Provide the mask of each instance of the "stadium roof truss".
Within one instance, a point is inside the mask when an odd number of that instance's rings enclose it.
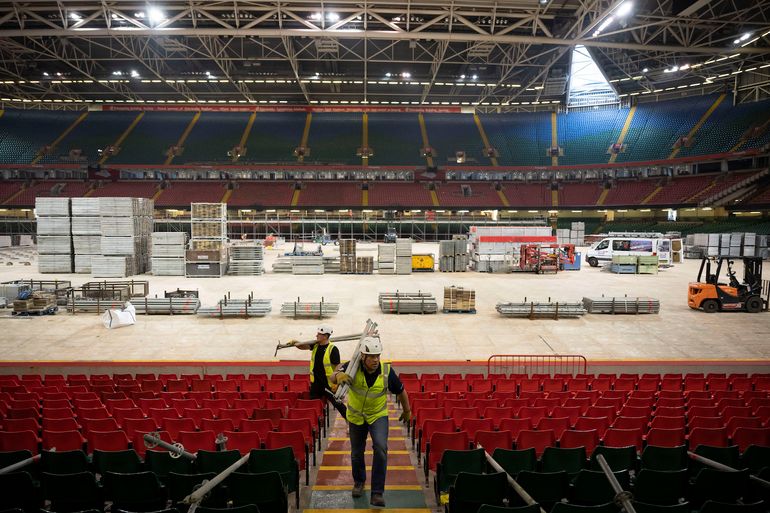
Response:
[[[107,1],[65,0],[0,2],[0,102],[6,105],[82,108],[83,103],[189,103],[464,106],[485,111],[548,108],[563,104],[572,48],[585,45],[623,101],[653,99],[725,90],[736,91],[738,101],[770,96],[770,3],[756,0],[389,0],[381,3],[369,0],[209,1],[199,0]],[[627,16],[612,15],[626,6]]]

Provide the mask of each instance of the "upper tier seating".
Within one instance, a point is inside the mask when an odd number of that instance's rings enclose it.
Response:
[[[256,114],[255,121],[246,142],[246,154],[239,159],[238,163],[277,163],[296,162],[297,158],[293,153],[294,149],[300,146],[306,117],[304,113],[260,113]]]
[[[356,155],[356,149],[362,146],[362,113],[313,113],[309,136],[307,144],[310,148],[310,155],[305,157],[305,162],[313,162],[354,165],[361,163],[361,158]]]
[[[434,158],[434,165],[442,167],[449,165],[457,165],[456,151],[464,151],[466,157],[464,165],[472,166],[479,165],[489,165],[489,159],[483,156],[482,150],[484,145],[471,114],[435,114],[429,113],[424,115],[425,124],[430,146],[436,150]]]
[[[479,115],[490,143],[498,152],[498,164],[506,166],[539,166],[550,165],[551,160],[547,153],[551,145],[551,123],[550,114],[546,112],[536,112],[532,113],[525,113],[490,115]]]
[[[175,145],[193,118],[194,112],[146,112],[144,116],[123,142],[118,153],[109,160],[109,164],[163,164],[167,158],[167,153],[170,147]]]
[[[375,154],[369,160],[369,165],[425,165],[425,159],[421,157],[420,149],[423,145],[417,114],[411,113],[381,113],[373,112],[368,114],[369,145]]]
[[[230,150],[238,145],[249,118],[249,112],[208,112],[204,111],[193,128],[183,145],[184,149],[181,155],[175,157],[173,162],[177,164],[218,163],[225,163],[230,162],[232,157],[227,155]]]
[[[71,111],[6,110],[0,118],[0,163],[13,164],[29,164],[43,147],[52,143],[67,128],[77,119],[80,113]]]
[[[739,142],[744,134],[751,126],[764,123],[770,118],[770,100],[740,104],[732,107],[732,96],[728,95],[694,136],[694,140],[690,146],[681,149],[679,156],[688,156],[720,153],[729,151]],[[741,150],[760,147],[767,142],[767,133],[763,137],[751,139],[737,149]]]
[[[90,112],[87,117],[72,130],[56,147],[53,151],[42,158],[40,163],[97,163],[100,157],[98,150],[103,149],[114,143],[137,116],[137,112]],[[80,155],[75,154],[75,150],[80,150]],[[72,157],[69,152],[73,152]]]
[[[628,113],[628,109],[611,108],[600,110],[567,113],[558,116],[558,142],[564,153],[559,159],[559,165],[574,165],[589,162],[607,162],[610,156],[607,152],[611,145],[616,143]]]

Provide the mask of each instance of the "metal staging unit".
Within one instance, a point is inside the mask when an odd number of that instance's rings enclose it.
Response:
[[[241,317],[245,318],[258,317],[263,317],[270,313],[272,308],[270,299],[255,299],[252,291],[246,299],[235,299],[231,298],[229,293],[214,306],[200,307],[196,313],[200,316],[222,319],[232,317]]]
[[[190,277],[209,277],[218,278],[224,276],[227,263],[227,209],[225,203],[191,203],[191,234],[190,247],[185,256],[185,276]]]
[[[436,299],[432,293],[418,292],[390,292],[380,293],[378,299],[380,308],[383,313],[404,314],[416,313],[417,314],[432,314],[437,313],[438,307]]]
[[[339,303],[327,302],[323,298],[318,302],[301,302],[299,297],[296,302],[284,302],[281,306],[280,314],[285,317],[296,319],[303,318],[315,318],[320,319],[333,316],[337,314],[339,310]]]
[[[129,300],[135,308],[137,314],[154,315],[188,315],[195,314],[200,306],[200,301],[196,298],[136,298]],[[77,298],[73,296],[67,303],[67,311],[74,314],[78,312],[93,313],[102,313],[107,310],[124,308],[126,300],[105,299],[99,298],[90,299],[86,298]]]
[[[536,319],[552,319],[557,320],[563,318],[578,318],[587,313],[581,302],[552,302],[550,299],[546,302],[534,301],[528,301],[526,299],[522,302],[497,303],[496,310],[504,317]]]
[[[582,301],[584,306],[588,313],[595,314],[657,314],[660,310],[660,300],[649,297],[603,297],[584,297]]]
[[[488,374],[503,374],[507,375],[516,374],[526,375],[539,374],[547,374],[551,376],[558,374],[566,374],[570,375],[585,374],[587,370],[587,361],[585,356],[579,355],[493,355],[488,358],[487,367]]]

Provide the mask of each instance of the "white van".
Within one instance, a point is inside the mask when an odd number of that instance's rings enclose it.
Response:
[[[656,238],[616,237],[608,237],[594,244],[586,253],[586,261],[590,266],[594,267],[598,266],[600,261],[611,261],[613,255],[642,256],[658,256],[661,263],[666,264],[670,262],[670,258],[671,244],[670,239]]]

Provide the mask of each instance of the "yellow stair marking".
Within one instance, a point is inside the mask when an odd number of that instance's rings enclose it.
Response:
[[[91,187],[84,195],[83,197],[89,197],[97,190],[93,187]]]
[[[0,119],[3,116],[5,111],[2,109],[0,109]]]
[[[380,513],[385,510],[381,508],[353,509],[306,509],[301,510],[305,513]],[[427,508],[387,508],[388,513],[433,513],[431,509]],[[351,488],[349,485],[347,488]]]
[[[346,491],[351,489],[351,485],[314,485],[312,488],[313,491]],[[385,485],[385,490],[387,491],[391,490],[404,491],[419,491],[423,488],[419,485]],[[364,490],[370,490],[370,485],[365,485]],[[392,451],[388,451],[389,455]],[[330,510],[325,510],[323,511],[327,512]]]
[[[511,205],[510,204],[502,189],[496,191],[500,199],[504,206],[508,207]]]
[[[480,118],[476,113],[473,114],[474,120],[485,148],[489,148],[491,147]],[[490,157],[491,164],[494,166],[498,166],[498,162],[496,157]]]
[[[604,202],[608,194],[610,189],[606,188],[604,188],[597,201],[596,206],[600,206],[604,205]]]
[[[418,113],[418,118],[422,140],[423,142],[423,148],[429,147],[429,143],[427,131],[423,115],[422,113]],[[427,157],[426,159],[428,167],[433,167],[433,157]],[[439,205],[436,201],[433,205]]]
[[[176,144],[177,147],[182,147],[186,139],[201,116],[202,112],[201,111],[197,111],[190,122],[186,128],[183,132]],[[168,155],[165,161],[164,160],[164,165],[170,165],[175,155],[173,154]]]
[[[312,119],[312,113],[308,112],[306,116],[305,126],[304,127],[302,137],[300,143],[300,147],[307,147],[307,143],[309,138],[309,133],[311,125]],[[303,162],[305,157],[301,155],[297,157],[298,162]],[[297,194],[297,198],[299,197],[295,190],[295,194]],[[295,205],[294,203],[291,205]]]
[[[249,136],[255,121],[256,111],[251,113],[246,126],[238,143],[238,147],[243,148]],[[240,157],[239,155],[234,155],[231,162],[236,162]]]
[[[551,193],[551,199],[552,207],[557,207],[559,206],[558,195],[558,190],[552,190]]]
[[[440,206],[436,191],[435,190],[431,190],[430,193],[432,204],[437,207]]]
[[[745,144],[746,140],[745,141],[742,137],[737,144],[731,148],[729,152],[732,153],[737,151],[741,146]]]
[[[685,200],[684,203],[689,203],[693,201],[699,196],[700,196],[705,193],[711,189],[717,184],[716,180],[714,180],[706,187]]]
[[[141,120],[144,116],[146,112],[142,111],[136,117],[131,123],[123,132],[113,144],[114,147],[119,148],[122,144],[124,140],[128,137],[135,127]],[[104,154],[98,162],[100,165],[105,163],[109,158],[111,156]]]
[[[4,205],[8,204],[17,197],[24,192],[27,188],[23,183],[22,187],[16,192],[6,199],[3,203]]]
[[[630,110],[617,141],[615,142],[619,145],[622,145],[625,138],[628,132],[633,118],[637,109],[634,105]],[[609,159],[609,163],[615,163],[618,155],[617,153],[613,153]]]
[[[220,203],[227,203],[231,196],[233,192],[233,189],[227,189],[223,195],[223,196],[220,201]]]
[[[318,471],[334,471],[351,470],[353,466],[349,465],[336,465],[334,466],[320,466]],[[414,471],[415,467],[411,465],[399,466],[391,466],[390,464],[387,468],[388,471]],[[367,464],[366,469],[371,471],[371,466]]]
[[[556,112],[551,112],[551,148],[556,148],[558,145],[557,116]],[[558,166],[558,155],[556,156],[551,156],[551,166]],[[557,206],[558,202],[558,198],[556,203],[553,206]]]
[[[703,114],[699,120],[688,133],[687,138],[691,139],[695,134],[707,120],[718,106],[719,106],[726,96],[726,93],[722,93],[715,101],[707,111]],[[681,149],[681,147],[675,148],[669,156],[669,159],[673,159],[677,156]]]
[[[363,112],[362,121],[362,147],[367,149],[368,145],[368,114]],[[369,157],[367,156],[362,156],[362,166],[369,166],[369,161],[368,163]]]
[[[642,200],[640,204],[648,204],[649,200],[650,202],[654,196],[660,192],[663,188],[662,186],[658,186],[647,196]]]
[[[362,206],[365,207],[369,205],[369,191],[367,190],[362,190]]]
[[[156,191],[151,199],[154,201],[158,201],[157,200],[165,190],[165,189],[158,187],[158,190]]]
[[[81,114],[75,121],[58,136],[49,146],[53,149],[75,128],[88,116],[88,111]],[[31,164],[35,164],[44,156],[42,147],[41,149],[31,162]]]
[[[292,199],[291,202],[291,206],[297,206],[300,196],[301,190],[299,189],[295,189],[293,193]]]

